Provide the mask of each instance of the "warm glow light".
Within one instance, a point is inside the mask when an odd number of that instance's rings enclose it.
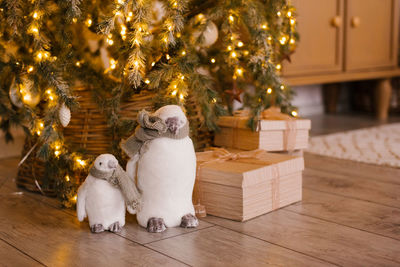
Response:
[[[267,24],[262,24],[261,27],[263,29],[267,29]]]
[[[72,201],[76,202],[77,200],[77,195],[75,195],[72,199]]]
[[[229,20],[232,22],[234,22],[234,17],[231,15],[229,15]]]
[[[48,95],[51,95],[52,92],[51,89],[47,89],[46,92]]]
[[[232,49],[232,46],[228,46],[227,49],[229,51],[233,50]]]
[[[292,16],[292,12],[290,11],[287,12],[287,17],[291,17]]]
[[[278,18],[279,17],[281,16],[281,12],[279,10],[277,13]]]
[[[65,179],[68,183],[70,180],[70,179],[69,175],[67,175],[66,174]]]
[[[92,24],[92,19],[88,18],[85,23],[86,23],[86,24],[89,28]]]
[[[295,117],[299,116],[298,115],[297,111],[292,111],[291,114]]]
[[[186,51],[182,51],[183,52],[181,53],[184,57],[186,55]]]
[[[115,69],[116,67],[116,63],[117,63],[114,59],[110,59],[110,67],[111,69]]]
[[[212,103],[216,103],[217,101],[216,97],[215,99],[214,97],[212,100]]]
[[[153,62],[152,61],[151,66],[154,66],[155,64],[155,62]]]
[[[57,150],[55,151],[54,152],[55,156],[58,157],[61,153],[61,151]]]
[[[87,164],[86,163],[85,161],[78,158],[77,157],[76,162],[83,167]]]
[[[177,94],[177,90],[174,90],[171,94],[172,96],[176,96]],[[176,88],[176,85],[175,86]]]
[[[145,81],[146,84],[149,84],[150,82],[149,78],[148,80],[147,78]]]
[[[237,55],[236,52],[232,51],[234,52],[231,52],[230,56],[233,58],[236,58]]]
[[[271,94],[272,92],[272,88],[268,88],[267,91],[268,94]]]
[[[287,39],[284,35],[282,38],[281,36],[280,42],[283,46],[287,41]]]
[[[111,39],[107,38],[107,42],[110,46],[113,45],[114,41]]]
[[[179,95],[180,100],[183,100],[184,99],[184,95],[182,94]]]
[[[27,72],[30,73],[34,70],[34,67],[32,66],[28,66]]]
[[[166,59],[169,60],[170,58],[169,54],[166,54]]]
[[[243,45],[243,42],[239,41],[238,43],[238,47],[243,47],[244,43]]]
[[[139,61],[135,60],[134,63],[134,65],[137,69],[139,66]]]
[[[280,87],[281,90],[284,90],[285,88],[284,84],[283,86],[282,84]]]
[[[237,74],[241,76],[243,73],[243,69],[241,68],[237,68],[236,71]]]
[[[74,64],[78,67],[80,67],[81,63],[78,61]]]
[[[277,70],[281,70],[282,67],[281,64],[277,64],[276,67]]]
[[[211,60],[211,63],[215,63],[216,61],[216,59],[215,58],[211,58],[210,62]]]
[[[295,39],[291,38],[290,40],[290,44],[295,44]]]
[[[37,12],[35,11],[33,14],[33,18],[36,19],[38,19],[39,16]]]
[[[73,18],[72,21],[74,23],[78,22],[77,21],[77,18]]]
[[[293,25],[294,25],[296,21],[294,21],[296,20],[292,18],[291,20],[290,18],[290,24]]]

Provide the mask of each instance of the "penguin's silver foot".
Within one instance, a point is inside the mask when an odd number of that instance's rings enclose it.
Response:
[[[119,223],[120,222],[116,222],[114,223],[109,226],[109,231],[112,232],[117,233],[115,232],[120,232],[122,228],[121,227]]]
[[[182,217],[180,227],[187,228],[194,228],[198,226],[199,225],[199,221],[198,220],[195,216],[191,214],[187,214]]]
[[[147,225],[147,231],[153,233],[158,233],[162,232],[166,230],[166,227],[163,219],[161,218],[157,218],[153,217],[149,219]]]
[[[99,233],[104,232],[104,228],[102,224],[93,224],[95,225],[91,225],[90,228],[92,233]]]

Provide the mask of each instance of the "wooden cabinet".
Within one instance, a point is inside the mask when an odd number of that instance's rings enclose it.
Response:
[[[292,57],[292,63],[283,63],[283,75],[293,85],[302,84],[333,82],[357,79],[371,79],[385,76],[384,70],[391,75],[400,73],[397,69],[398,31],[399,18],[398,14],[399,0],[293,0],[292,2],[297,9],[298,17],[298,27],[300,39],[296,52]]]
[[[292,64],[284,64],[284,74],[291,75],[300,75],[312,73],[322,73],[341,72],[343,64],[343,26],[342,28],[343,6],[344,0],[294,0],[292,2],[297,9],[298,17],[298,30],[300,34],[300,40],[295,53],[292,57]]]
[[[345,70],[352,71],[366,69],[374,69],[392,67],[396,66],[397,62],[398,37],[398,22],[397,17],[398,8],[396,0],[347,0],[346,26],[345,63]]]

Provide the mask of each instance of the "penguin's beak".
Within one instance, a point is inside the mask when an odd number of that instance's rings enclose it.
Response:
[[[112,169],[115,169],[117,166],[117,162],[113,160],[109,160],[111,161],[108,161],[108,167]]]

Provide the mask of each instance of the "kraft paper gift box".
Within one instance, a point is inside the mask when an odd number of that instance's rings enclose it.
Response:
[[[239,221],[244,221],[280,208],[299,201],[302,199],[302,171],[304,168],[304,161],[302,157],[295,157],[290,155],[269,153],[262,150],[248,151],[237,153],[231,153],[224,149],[219,149],[212,151],[200,152],[196,153],[198,168],[195,191],[194,202],[200,203],[205,206],[207,214]]]
[[[249,116],[245,115],[233,116],[221,116],[218,121],[221,131],[216,133],[214,143],[217,146],[246,150],[263,149],[267,151],[288,151],[306,149],[308,145],[309,133],[311,126],[311,121],[306,119],[296,119],[273,109],[268,109],[261,114],[256,131],[252,131],[248,126]]]

